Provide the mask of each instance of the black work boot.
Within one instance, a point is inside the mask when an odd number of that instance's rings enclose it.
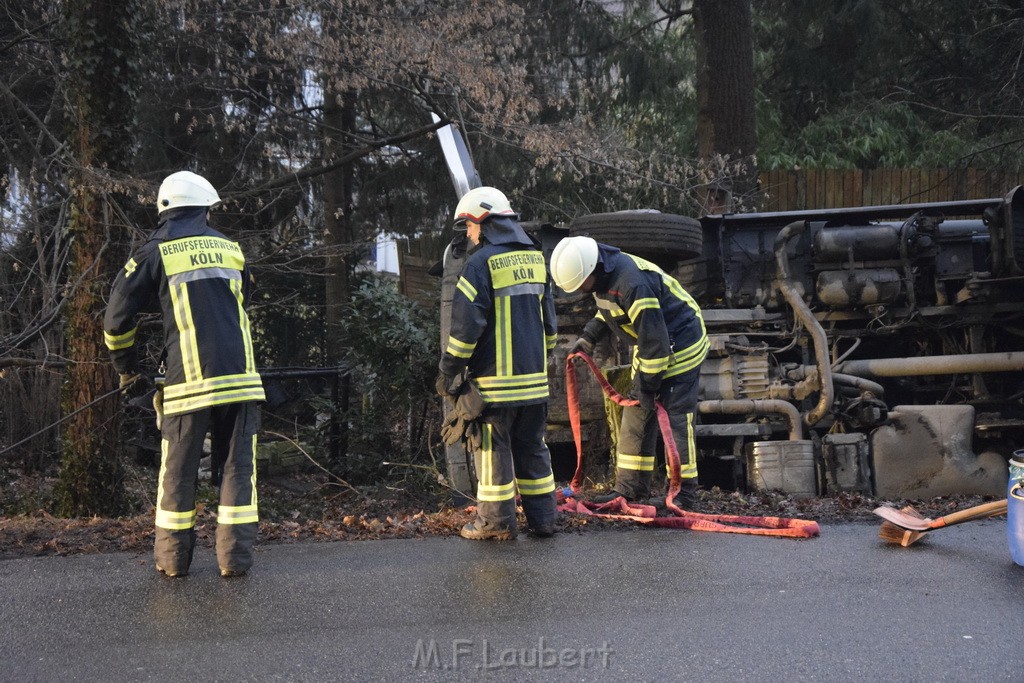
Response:
[[[528,532],[530,536],[538,538],[550,538],[555,534],[556,530],[554,520],[539,522],[533,522],[528,519]]]
[[[614,490],[607,493],[598,495],[591,498],[589,502],[597,504],[602,504],[610,502],[618,498],[624,498],[628,501],[625,495]]]
[[[490,522],[485,522],[478,518],[463,526],[460,532],[460,536],[467,539],[476,540],[499,540],[506,541],[515,539],[517,535],[517,531],[513,522],[512,526],[504,525],[500,525]]]
[[[628,492],[624,492],[614,489],[608,493],[597,496],[590,500],[594,503],[606,503],[621,497],[630,503],[642,503],[648,494],[646,489],[633,489]]]
[[[681,480],[681,488],[674,500],[676,506],[686,511],[697,512],[698,504],[698,488],[696,478],[689,478]]]

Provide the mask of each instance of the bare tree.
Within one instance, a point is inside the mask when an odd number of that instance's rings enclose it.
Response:
[[[102,319],[106,290],[116,268],[121,265],[125,250],[113,247],[126,243],[127,223],[114,195],[121,189],[98,178],[92,169],[124,170],[132,148],[133,98],[135,94],[137,47],[134,26],[138,6],[134,0],[114,4],[97,0],[70,0],[63,4],[61,19],[65,41],[64,62],[67,66],[68,147],[75,161],[69,180],[71,203],[66,232],[71,244],[70,278],[82,281],[69,296],[66,327],[66,353],[68,361],[64,398],[65,412],[72,413],[76,407],[92,404],[91,410],[81,412],[65,423],[58,511],[67,515],[117,514],[126,510],[119,454],[119,413],[115,400],[97,400],[118,386],[105,358]]]
[[[253,319],[263,357],[277,363],[334,364],[354,358],[345,321],[351,312],[354,266],[380,230],[410,234],[434,229],[455,203],[432,131],[453,121],[467,134],[489,181],[506,186],[524,212],[560,218],[641,203],[668,208],[693,189],[696,170],[678,151],[637,134],[613,95],[619,88],[607,51],[626,41],[601,2],[497,0],[467,10],[461,0],[397,1],[154,0],[109,10],[92,1],[77,0],[57,5],[0,0],[0,14],[13,20],[0,33],[0,143],[5,153],[4,237],[0,283],[12,303],[0,315],[0,369],[36,364],[35,391],[47,394],[45,365],[66,372],[65,416],[91,402],[113,383],[98,320],[111,271],[122,264],[128,242],[142,240],[155,221],[152,201],[158,181],[167,174],[187,167],[209,177],[227,200],[217,226],[244,243],[259,283]],[[115,399],[76,414],[61,438],[67,480],[65,501],[116,482],[119,475],[102,459],[118,434]],[[10,382],[4,389],[6,424],[22,423],[25,413]],[[52,405],[36,430],[60,417]],[[431,124],[430,111],[441,115],[441,124]],[[69,501],[66,510],[85,511]]]

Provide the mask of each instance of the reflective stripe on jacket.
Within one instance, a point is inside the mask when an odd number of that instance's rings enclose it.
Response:
[[[187,413],[206,407],[239,402],[264,400],[264,393],[254,358],[249,319],[244,309],[249,282],[244,256],[239,245],[205,224],[205,208],[187,207],[167,211],[155,233],[131,258],[115,278],[105,316],[104,335],[114,366],[120,372],[132,372],[137,366],[136,334],[138,313],[158,308],[163,316],[166,367],[163,410],[168,415]]]
[[[601,244],[600,253],[605,274],[602,287],[593,294],[598,308],[597,318],[619,332],[629,344],[634,345],[633,372],[639,379],[641,390],[657,391],[662,380],[682,374],[699,366],[706,356],[709,344],[700,308],[695,301],[676,280],[648,261]]]
[[[484,244],[470,254],[457,285],[453,300],[450,334],[440,364],[441,371],[450,376],[458,375],[465,367],[487,403],[505,406],[526,405],[547,401],[548,396],[547,355],[556,343],[556,327],[554,307],[543,253],[520,244]]]

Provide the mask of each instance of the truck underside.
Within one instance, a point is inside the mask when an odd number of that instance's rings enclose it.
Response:
[[[701,484],[735,488],[780,489],[790,494],[809,496],[848,491],[889,498],[919,498],[958,494],[1002,495],[1006,489],[1008,459],[1024,437],[1024,188],[1018,186],[1001,198],[979,200],[789,212],[710,215],[699,220],[647,210],[579,216],[568,228],[541,223],[524,223],[548,257],[560,238],[585,234],[656,263],[677,278],[701,306],[712,349],[702,367],[696,438]],[[592,299],[556,292],[560,340],[548,373],[552,389],[547,440],[557,453],[573,442],[566,409],[564,357],[594,310]],[[585,449],[592,460],[614,453],[614,438],[596,382],[583,381],[581,397]],[[457,238],[445,253],[442,292],[442,339],[465,248]],[[448,449],[449,474],[458,491],[473,492],[473,459],[456,446]],[[598,347],[596,357],[611,375],[629,365],[628,348]]]
[[[1024,422],[1024,327],[1024,190],[1016,188],[1003,199],[783,213],[708,216],[701,220],[703,239],[700,256],[679,262],[673,273],[701,304],[713,349],[703,368],[698,445],[705,459],[738,460],[748,486],[761,488],[765,482],[806,492],[807,481],[793,482],[784,471],[789,463],[806,463],[812,453],[817,492],[855,490],[890,497],[924,497],[959,493],[998,494],[1005,490],[1007,458],[1019,444]],[[800,423],[780,403],[797,408]]]

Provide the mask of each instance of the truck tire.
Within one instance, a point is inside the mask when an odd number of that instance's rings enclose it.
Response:
[[[452,503],[457,506],[467,505],[475,496],[477,480],[473,456],[460,443],[445,447],[445,463],[447,484],[452,490]],[[443,350],[447,345],[451,316],[452,303],[458,281],[466,258],[465,249],[454,243],[446,249],[443,261],[443,271],[441,293],[440,345]],[[442,401],[445,418],[451,410],[448,401]]]
[[[579,216],[570,224],[570,234],[589,237],[659,264],[700,257],[702,253],[703,235],[700,222],[689,217],[652,211],[635,210]]]
[[[447,484],[451,488],[452,504],[456,506],[461,506],[471,504],[475,498],[477,480],[473,455],[466,450],[460,443],[445,447],[446,471]]]

